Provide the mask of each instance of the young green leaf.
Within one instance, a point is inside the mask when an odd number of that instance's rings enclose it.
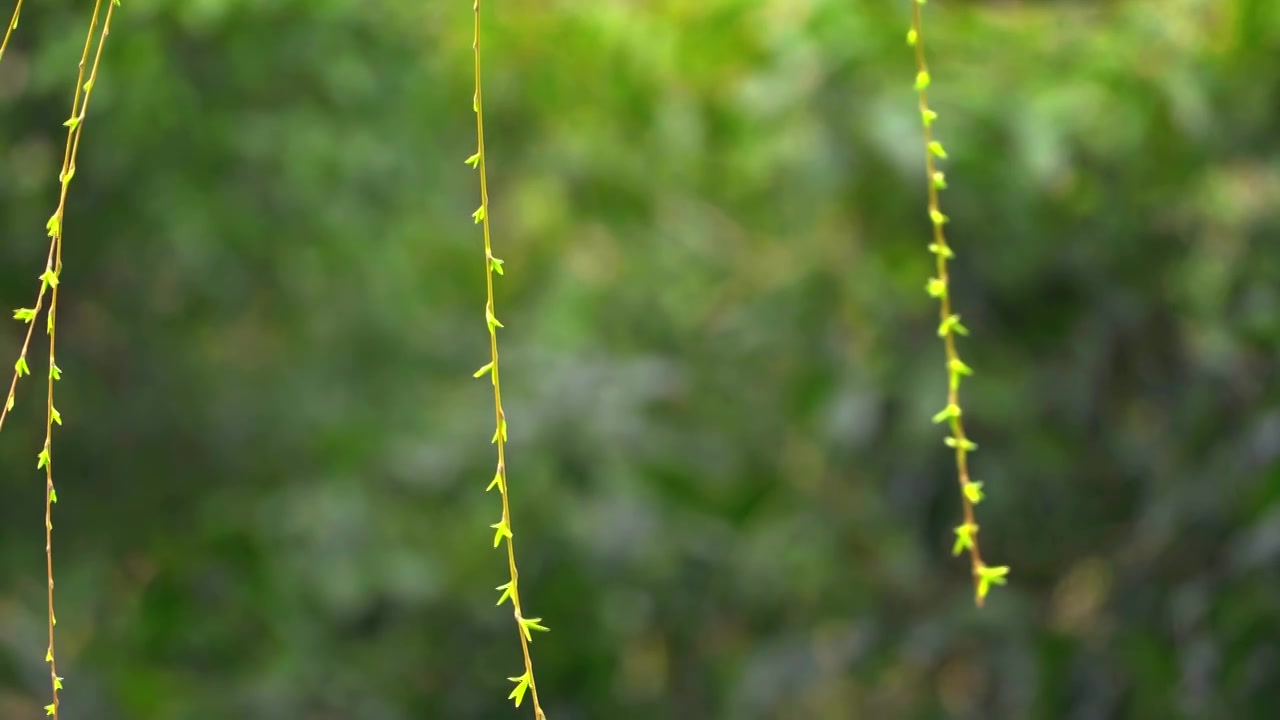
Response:
[[[953,251],[946,244],[932,243],[928,247],[929,251],[946,259],[953,259],[955,256]]]
[[[495,529],[493,544],[494,549],[498,547],[504,537],[509,539],[513,537],[513,535],[505,519],[490,526],[490,527]]]
[[[952,550],[953,556],[959,556],[961,553],[974,547],[975,537],[978,530],[978,526],[974,524],[962,524],[954,529],[956,537]]]
[[[978,567],[978,588],[977,593],[979,598],[985,598],[987,595],[992,585],[1005,585],[1008,573],[1011,569],[1007,566],[1002,566],[992,567],[983,565]]]
[[[956,418],[961,416],[961,408],[956,404],[952,403],[934,416],[933,421],[935,424],[944,422],[951,419]]]
[[[953,358],[949,363],[949,368],[952,373],[965,376],[972,375],[973,373],[972,369],[959,358]]]
[[[498,606],[502,605],[503,602],[509,600],[512,596],[513,583],[510,581],[494,588],[502,592],[496,604]]]
[[[508,678],[508,680],[516,683],[516,687],[512,691],[508,698],[514,701],[516,707],[520,706],[524,696],[530,685],[532,676],[530,672],[526,671],[522,676]]]
[[[527,641],[532,642],[532,638],[531,631],[548,632],[551,630],[541,624],[541,618],[520,618],[519,623]]]
[[[965,483],[964,488],[964,493],[966,498],[971,504],[976,505],[980,503],[984,498],[984,494],[982,490],[983,483],[970,481]]]

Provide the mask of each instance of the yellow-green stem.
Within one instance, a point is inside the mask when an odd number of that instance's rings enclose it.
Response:
[[[23,0],[17,0],[15,7],[10,20],[6,27],[3,39],[0,43],[0,59],[2,59],[5,51],[9,43],[12,32],[16,29],[20,16],[20,12],[23,4]]]
[[[96,77],[114,9],[118,1],[109,2],[88,81],[84,80],[86,65],[101,11],[102,0],[96,0],[78,71],[71,115],[65,124],[68,130],[63,162],[59,176],[61,186],[58,206],[47,225],[51,241],[45,268],[35,306],[27,318],[29,326],[18,363],[26,369],[26,355],[46,290],[50,292],[47,328],[49,339],[49,367],[48,372],[46,434],[37,466],[44,470],[46,479],[45,524],[48,614],[48,643],[46,659],[50,667],[52,702],[45,707],[47,714],[57,720],[60,710],[60,693],[63,679],[57,675],[54,635],[56,617],[54,609],[54,579],[52,555],[52,505],[58,501],[52,474],[52,426],[61,423],[61,417],[54,405],[54,384],[60,373],[56,365],[56,313],[62,266],[62,247],[66,203],[69,185],[75,173],[76,160],[88,104]],[[18,377],[25,373],[15,366],[15,373],[4,410],[0,412],[0,428],[13,405]]]
[[[523,613],[511,522],[505,448],[507,440],[507,425],[501,398],[497,328],[501,327],[496,318],[494,295],[494,272],[501,272],[501,262],[493,254],[491,239],[485,151],[481,72],[481,0],[475,0],[473,5],[474,23],[473,48],[475,79],[475,89],[473,102],[477,126],[477,152],[474,157],[480,180],[481,204],[476,216],[483,228],[486,286],[486,321],[489,333],[491,357],[488,369],[492,381],[495,409],[495,426],[494,442],[497,447],[497,465],[494,481],[500,493],[502,505],[501,522],[495,526],[505,542],[509,571],[509,585],[503,586],[505,597],[512,602],[523,658],[525,675],[513,679],[517,684],[517,690],[512,695],[518,702],[522,696],[521,685],[526,685],[537,720],[545,720],[546,716],[540,704],[533,668],[526,618]]]
[[[954,449],[964,524],[957,528],[957,552],[968,550],[974,582],[976,606],[982,606],[990,584],[1002,584],[1009,568],[988,568],[983,561],[977,535],[978,529],[971,492],[976,493],[980,485],[972,483],[966,455],[977,447],[967,437],[962,419],[959,391],[960,378],[972,372],[961,360],[957,351],[956,334],[965,332],[951,306],[948,266],[948,259],[954,255],[947,242],[943,227],[948,218],[940,210],[939,189],[946,186],[944,177],[936,168],[935,157],[945,157],[945,150],[933,139],[932,124],[937,115],[929,107],[927,93],[930,77],[926,60],[922,27],[922,6],[926,0],[910,0],[912,7],[912,25],[907,42],[914,48],[917,68],[916,85],[919,112],[922,120],[927,180],[928,210],[932,226],[932,242],[930,249],[936,259],[936,277],[929,282],[929,293],[940,300],[940,319],[939,332],[943,339],[948,380],[947,406],[934,420],[947,421],[952,432],[946,443]]]

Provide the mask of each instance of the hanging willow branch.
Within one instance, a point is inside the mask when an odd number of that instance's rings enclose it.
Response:
[[[509,582],[495,588],[501,593],[497,605],[510,599],[518,629],[525,670],[520,676],[507,678],[516,685],[508,697],[519,707],[527,693],[530,697],[537,720],[545,720],[546,716],[540,705],[530,650],[532,631],[548,631],[539,618],[529,618],[524,615],[512,532],[506,457],[508,426],[501,399],[497,329],[504,327],[496,318],[494,299],[494,276],[504,274],[503,261],[494,256],[491,243],[484,135],[483,108],[481,85],[480,0],[475,0],[473,48],[475,77],[473,104],[477,125],[477,151],[465,161],[480,173],[481,205],[473,214],[474,221],[482,226],[483,233],[487,300],[485,310],[491,353],[490,361],[473,374],[477,378],[489,375],[493,387],[496,425],[492,441],[497,447],[497,465],[494,477],[486,490],[499,489],[503,509],[501,519],[491,526],[495,531],[493,540],[495,549],[505,541],[509,570]]]
[[[947,406],[933,417],[935,423],[948,423],[951,433],[944,441],[954,451],[963,512],[963,523],[955,528],[954,556],[968,551],[975,585],[975,602],[981,608],[992,585],[1003,585],[1010,570],[1007,566],[990,567],[983,561],[978,540],[978,525],[973,507],[983,500],[982,483],[971,480],[967,456],[978,447],[966,434],[962,419],[959,390],[962,378],[973,372],[959,357],[956,338],[969,333],[952,309],[948,263],[955,256],[946,239],[944,228],[949,219],[940,211],[939,192],[947,187],[945,175],[936,168],[937,161],[947,159],[946,149],[933,137],[933,127],[938,115],[928,105],[927,90],[932,82],[926,61],[922,25],[922,7],[927,0],[912,0],[912,26],[907,35],[908,44],[914,48],[917,68],[915,86],[922,125],[928,186],[928,212],[932,228],[932,241],[928,248],[936,259],[936,275],[927,282],[926,291],[940,301],[940,322],[937,335],[943,340],[948,378]]]
[[[54,578],[52,552],[52,506],[59,500],[53,481],[52,437],[54,424],[62,425],[62,417],[54,404],[54,383],[62,378],[56,362],[56,314],[62,268],[65,211],[69,186],[75,174],[77,156],[89,101],[93,89],[114,9],[120,2],[115,0],[108,4],[91,67],[86,81],[85,72],[102,8],[102,0],[96,0],[79,66],[70,118],[62,124],[67,128],[67,138],[59,177],[60,189],[58,206],[46,225],[50,243],[44,272],[39,276],[40,286],[34,307],[15,309],[13,317],[29,325],[15,368],[6,402],[0,413],[0,429],[14,406],[18,379],[30,373],[27,356],[37,319],[43,306],[46,293],[50,297],[46,321],[49,349],[46,402],[47,406],[45,439],[37,458],[37,469],[44,470],[46,482],[45,505],[45,525],[48,617],[48,643],[45,659],[50,669],[52,702],[45,706],[46,714],[58,720],[63,677],[58,676],[54,640],[56,621],[54,605]],[[7,45],[10,33],[16,26],[22,3],[18,1],[3,42]]]

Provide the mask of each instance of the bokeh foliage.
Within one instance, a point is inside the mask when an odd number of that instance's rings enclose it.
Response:
[[[1280,4],[1267,0],[930,2],[931,100],[947,150],[955,302],[972,333],[962,351],[977,373],[964,387],[975,474],[991,492],[982,509],[983,552],[1015,573],[979,613],[965,565],[948,554],[959,508],[950,456],[930,418],[946,394],[934,303],[923,290],[931,265],[905,0],[564,0],[547,3],[494,2],[486,37],[486,130],[496,251],[507,263],[499,293],[514,505],[526,604],[555,631],[537,638],[539,686],[553,720],[656,718],[1264,718],[1280,691],[1280,243]],[[59,324],[59,501],[54,523],[64,715],[75,720],[522,718],[504,698],[520,663],[507,612],[492,606],[505,562],[492,547],[490,386],[470,376],[486,359],[472,152],[470,3],[393,0],[126,0],[114,23],[71,192]],[[11,307],[27,306],[42,264],[65,117],[88,8],[83,1],[30,2],[0,69],[0,288]],[[44,424],[38,383],[24,383],[0,441],[0,717],[34,717],[44,703],[42,481],[33,464]],[[20,323],[0,338],[0,356],[16,355]]]

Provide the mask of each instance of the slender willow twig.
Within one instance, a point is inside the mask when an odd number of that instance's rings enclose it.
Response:
[[[45,658],[50,668],[52,702],[45,706],[46,714],[57,720],[60,709],[60,695],[63,678],[58,675],[55,654],[55,636],[54,579],[52,553],[52,505],[58,502],[52,472],[52,429],[54,424],[62,425],[62,418],[54,403],[54,384],[62,375],[56,363],[56,313],[61,275],[65,211],[69,186],[75,174],[76,161],[88,105],[97,74],[114,9],[120,0],[113,0],[108,4],[88,80],[85,79],[86,66],[101,12],[102,0],[96,0],[79,66],[70,118],[63,125],[68,128],[63,160],[59,177],[61,185],[58,206],[46,225],[50,241],[45,269],[39,278],[41,283],[34,307],[17,309],[13,316],[29,325],[15,368],[6,402],[0,413],[0,429],[14,406],[18,379],[30,372],[27,356],[36,320],[42,309],[46,292],[50,294],[47,316],[47,331],[49,338],[46,433],[43,445],[38,457],[37,468],[45,471],[46,486],[45,503],[45,524],[48,618],[48,644]],[[23,4],[19,0],[3,42],[6,46]]]
[[[948,377],[947,406],[933,417],[935,422],[948,422],[952,433],[945,441],[954,451],[963,512],[963,524],[955,528],[956,538],[952,553],[958,555],[967,550],[970,558],[975,590],[975,603],[981,608],[991,585],[1005,583],[1009,568],[987,566],[983,560],[978,541],[978,526],[973,507],[983,499],[982,484],[971,480],[968,465],[968,454],[978,448],[968,437],[963,424],[959,392],[961,379],[973,372],[959,357],[955,336],[969,334],[952,309],[948,261],[955,256],[945,237],[944,226],[949,220],[940,210],[939,192],[946,187],[945,175],[936,169],[936,160],[948,157],[943,146],[934,139],[932,128],[937,115],[928,105],[927,90],[932,80],[926,62],[922,26],[922,6],[927,0],[912,0],[912,26],[907,35],[908,43],[914,47],[917,69],[915,86],[922,123],[928,186],[928,211],[932,225],[932,243],[928,246],[936,260],[936,275],[926,285],[927,292],[940,300],[940,322],[937,334],[943,339]]]
[[[491,242],[481,82],[481,0],[475,0],[473,5],[474,19],[473,47],[475,82],[473,105],[477,126],[477,151],[466,162],[479,170],[481,203],[472,218],[483,227],[487,300],[485,311],[489,335],[491,357],[490,362],[475,373],[476,378],[488,374],[493,385],[496,424],[493,440],[497,447],[497,469],[488,489],[498,488],[502,502],[502,515],[500,521],[491,526],[495,529],[494,542],[495,547],[505,539],[510,581],[496,588],[501,592],[498,604],[510,599],[518,629],[524,664],[524,674],[508,679],[516,684],[509,697],[519,707],[527,691],[531,698],[536,720],[545,720],[546,716],[540,704],[530,650],[532,631],[547,631],[540,618],[526,618],[522,608],[519,579],[512,534],[506,459],[507,423],[501,399],[497,329],[503,327],[495,316],[494,289],[494,276],[504,274],[503,261],[494,256]]]

